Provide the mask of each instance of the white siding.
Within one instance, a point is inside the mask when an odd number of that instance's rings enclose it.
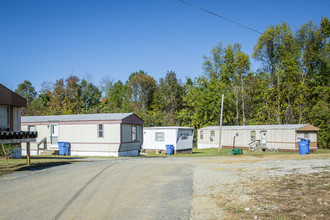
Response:
[[[267,133],[267,147],[277,148],[282,149],[294,149],[296,145],[296,131],[294,130],[269,130]]]
[[[70,142],[71,146],[71,155],[92,156],[113,156],[113,152],[118,152],[120,144],[120,124],[104,124],[104,138],[99,138],[97,134],[98,130],[97,128],[98,124],[73,124],[71,125],[59,124],[59,134],[58,141],[63,142]],[[34,155],[36,154],[37,145],[43,138],[47,137],[47,149],[58,149],[58,145],[50,145],[50,126],[45,124],[41,125],[36,125],[36,130],[38,133],[38,137],[36,141],[31,143],[31,154]],[[26,152],[26,146],[27,145],[23,144],[22,152]],[[28,126],[22,126],[22,130],[26,131],[28,130]]]
[[[121,114],[101,114],[79,115],[44,116],[36,117],[28,117],[24,118],[24,125],[22,125],[22,129],[26,131],[28,130],[28,125],[35,125],[35,129],[38,133],[38,137],[35,143],[31,143],[31,153],[32,155],[36,153],[37,145],[42,139],[47,138],[47,149],[57,150],[59,149],[58,144],[50,146],[51,128],[53,123],[58,125],[58,142],[69,142],[71,146],[71,155],[88,156],[138,156],[142,141],[142,125],[139,125],[144,122],[139,118],[131,113]],[[136,140],[132,142],[132,124],[127,124],[131,122],[136,124]],[[23,146],[22,152],[26,152],[26,146]],[[124,120],[126,124],[121,124]]]
[[[296,137],[304,137],[304,132],[298,132],[297,136],[296,136],[296,132],[293,128],[292,130],[287,129],[285,130],[267,130],[266,148],[267,147],[282,149],[295,149],[297,141]],[[235,130],[231,130],[227,129],[222,131],[222,146],[233,146],[233,137],[235,136],[235,147],[248,147],[251,142],[251,131],[255,131],[256,140],[261,140],[261,132],[266,130],[241,130],[239,129]],[[205,130],[198,130],[198,148],[215,148],[219,146],[219,130],[214,130],[209,129]],[[317,132],[309,132],[309,139],[313,142],[317,141]],[[215,136],[214,140],[210,140],[211,131],[215,131]],[[203,131],[203,139],[200,139],[200,132]]]
[[[308,133],[308,138],[306,138],[312,141],[310,142],[317,142],[317,133],[315,132],[308,131],[310,132],[306,132]],[[297,137],[297,141],[300,141],[300,139],[298,139],[298,137],[301,138],[305,138],[305,132],[297,132]]]
[[[104,124],[103,127],[103,137],[98,137],[98,124],[85,124],[61,125],[60,123],[59,130],[59,141],[75,142],[100,143],[120,143],[120,124]]]
[[[143,137],[143,142],[142,149],[151,150],[166,150],[166,145],[173,145],[175,150],[181,150],[192,149],[193,145],[193,130],[191,129],[169,128],[162,128],[156,129],[158,128],[148,129],[144,128]],[[163,133],[164,137],[163,141],[156,141],[156,133]],[[182,139],[181,134],[187,134],[187,139]]]
[[[200,132],[201,130],[199,128],[198,133],[198,143],[197,147],[198,149],[209,148],[217,148],[219,145],[219,129],[209,130],[203,130],[203,139],[200,139]],[[211,133],[213,130],[215,134],[214,138],[211,138]],[[223,133],[222,134],[223,137],[227,135]]]
[[[155,150],[166,150],[166,145],[174,145],[174,147],[176,147],[177,135],[177,130],[175,129],[158,129],[160,130],[153,129],[149,129],[151,130],[144,129],[143,136],[144,141],[143,142],[142,149]],[[163,132],[164,134],[164,141],[156,141],[155,136],[156,136],[156,132]]]

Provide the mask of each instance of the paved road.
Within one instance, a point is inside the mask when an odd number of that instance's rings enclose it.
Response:
[[[124,159],[95,160],[49,168],[41,170],[23,172],[5,176],[0,178],[0,219],[189,219],[191,204],[193,177],[193,166],[186,160],[178,158],[130,158]]]

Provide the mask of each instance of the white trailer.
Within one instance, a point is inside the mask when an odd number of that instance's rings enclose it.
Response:
[[[35,116],[22,117],[22,131],[38,131],[38,137],[36,141],[31,143],[31,154],[38,155],[38,145],[43,146],[44,150],[59,150],[58,142],[70,142],[70,154],[78,156],[138,156],[142,142],[142,138],[143,120],[133,113],[105,113],[103,114],[92,114],[70,115]],[[23,155],[26,154],[26,148],[22,148]]]
[[[142,149],[146,152],[151,152],[157,150],[161,152],[166,152],[166,145],[174,145],[174,153],[181,152],[191,152],[193,147],[193,140],[194,128],[190,127],[182,127],[176,126],[178,127],[143,127],[143,142]]]

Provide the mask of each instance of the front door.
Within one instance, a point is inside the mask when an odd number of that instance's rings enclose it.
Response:
[[[51,147],[57,147],[58,139],[58,124],[51,124],[50,127],[50,139]]]
[[[261,144],[262,146],[266,146],[267,142],[267,132],[265,131],[261,131]]]

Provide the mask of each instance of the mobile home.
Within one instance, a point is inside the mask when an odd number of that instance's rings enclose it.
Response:
[[[58,142],[69,142],[71,155],[84,156],[138,156],[142,141],[143,120],[133,113],[107,113],[103,114],[92,114],[70,115],[38,116],[34,116],[22,117],[22,130],[31,131],[37,131],[39,135],[35,143],[31,143],[31,154],[37,155],[38,144],[39,145],[44,142],[44,150],[59,150]],[[25,154],[25,149],[22,149],[22,153]]]
[[[320,128],[307,124],[284,124],[282,125],[261,125],[239,126],[222,126],[221,144],[223,148],[231,148],[235,147],[237,148],[248,149],[256,143],[259,143],[262,148],[267,149],[272,149],[282,151],[298,151],[299,149],[298,144],[299,138],[303,138],[311,140],[310,145],[310,151],[316,151],[317,147],[317,132]],[[220,137],[219,139],[220,127],[218,126],[208,126],[210,127],[205,127],[198,130],[198,148],[215,148],[219,147]]]
[[[30,141],[36,141],[37,132],[21,132],[21,113],[23,108],[26,107],[27,100],[21,96],[7,88],[4,85],[0,84],[0,144],[11,144],[19,146],[13,149],[10,155],[14,158],[21,158],[21,148],[19,145],[22,143],[27,143],[28,146]],[[28,156],[28,165],[30,162]]]
[[[145,127],[143,130],[143,135],[144,139],[142,147],[142,150],[148,152],[155,151],[157,150],[161,152],[166,152],[166,145],[174,145],[174,153],[181,152],[191,152],[193,147],[193,138],[194,128],[190,127]]]

